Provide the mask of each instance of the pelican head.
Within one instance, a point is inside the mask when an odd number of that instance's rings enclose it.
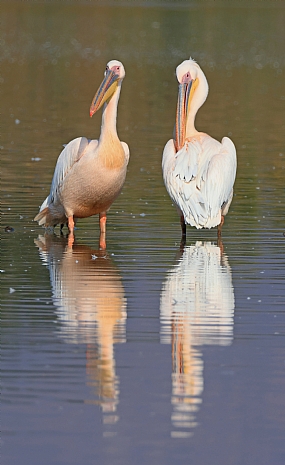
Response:
[[[206,78],[200,66],[191,58],[182,62],[176,69],[176,74],[179,85],[178,92],[178,97],[175,130],[175,146],[177,151],[181,149],[185,142],[188,118],[191,111],[193,118],[193,125],[194,123],[194,119],[197,111],[206,99],[208,92],[208,86]],[[202,91],[198,95],[198,88]]]
[[[107,63],[103,81],[99,87],[92,101],[90,108],[90,117],[92,117],[94,113],[100,109],[104,103],[109,101],[116,91],[125,76],[125,70],[123,65],[120,61],[116,60],[112,60]]]

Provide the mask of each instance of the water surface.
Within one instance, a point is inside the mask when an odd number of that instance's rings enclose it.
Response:
[[[284,137],[284,10],[282,2],[258,5],[254,2],[218,2],[214,8],[210,2],[158,2],[108,3],[82,2],[42,4],[15,2],[3,3],[1,40],[2,52],[2,206],[1,247],[2,352],[2,456],[4,465],[27,464],[183,464],[282,465],[285,460],[285,386],[284,183],[285,166]],[[98,251],[98,218],[79,220],[74,246],[69,248],[66,236],[47,234],[32,221],[49,190],[54,166],[63,144],[78,136],[99,137],[101,114],[89,120],[89,106],[108,60],[115,58],[123,61],[126,71],[119,105],[118,133],[130,145],[131,157],[124,190],[108,214],[107,252]],[[161,172],[161,153],[173,130],[177,90],[174,68],[190,55],[198,61],[208,78],[211,93],[197,116],[197,126],[219,140],[226,135],[232,137],[238,152],[238,168],[234,199],[224,225],[222,242],[217,242],[216,231],[188,229],[187,244],[181,248],[179,219],[164,188]],[[3,230],[8,225],[15,230],[9,233]]]

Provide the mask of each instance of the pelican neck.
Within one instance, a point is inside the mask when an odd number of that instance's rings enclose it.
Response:
[[[121,88],[121,84],[120,82],[115,92],[111,98],[108,102],[104,104],[102,116],[101,133],[99,140],[99,143],[103,141],[107,134],[111,135],[118,138],[117,130],[116,126],[117,116],[117,110],[120,93]]]

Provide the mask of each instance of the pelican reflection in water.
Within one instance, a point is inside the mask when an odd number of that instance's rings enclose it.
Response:
[[[192,435],[192,429],[197,425],[196,414],[202,401],[203,385],[203,365],[202,354],[198,347],[207,344],[230,345],[233,337],[234,297],[230,267],[221,243],[217,246],[209,242],[196,242],[196,244],[185,248],[179,252],[180,256],[175,266],[169,271],[161,293],[160,309],[161,321],[161,342],[171,344],[172,358],[172,402],[173,406],[172,421],[173,428],[172,437],[186,437]]]
[[[60,337],[64,339],[66,343],[86,344],[86,366],[89,383],[97,394],[99,401],[87,401],[91,403],[99,403],[104,413],[103,422],[108,423],[115,423],[118,418],[115,414],[119,396],[118,378],[115,372],[115,364],[113,348],[114,343],[125,342],[126,302],[124,290],[119,272],[105,250],[93,250],[87,246],[74,243],[72,247],[68,245],[68,239],[47,234],[39,237],[35,242],[40,252],[41,257],[49,269],[52,287],[54,304],[57,309],[57,313],[60,323]]]

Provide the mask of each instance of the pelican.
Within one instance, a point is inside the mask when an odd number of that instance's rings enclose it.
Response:
[[[233,189],[236,173],[236,150],[234,144],[228,137],[224,137],[221,143],[205,133],[197,131],[195,127],[195,115],[206,99],[208,94],[208,84],[205,75],[198,64],[191,58],[182,62],[176,69],[176,75],[179,83],[177,108],[174,135],[174,139],[170,139],[164,147],[162,162],[163,177],[166,188],[179,213],[183,241],[186,237],[186,224],[199,228],[212,228],[218,226],[218,235],[220,238],[225,216],[228,212],[233,196]]]
[[[127,144],[119,140],[116,128],[117,109],[122,83],[125,73],[123,64],[116,60],[111,60],[107,64],[103,80],[92,101],[90,109],[90,117],[104,105],[103,110],[100,140],[90,140],[84,137],[76,138],[67,144],[59,156],[57,161],[49,195],[40,207],[40,211],[34,220],[46,227],[60,225],[68,224],[70,245],[74,240],[74,227],[78,218],[85,218],[99,213],[100,237],[100,247],[105,250],[106,246],[105,240],[107,212],[110,207],[121,191],[125,180],[127,167],[129,159],[129,149]]]

